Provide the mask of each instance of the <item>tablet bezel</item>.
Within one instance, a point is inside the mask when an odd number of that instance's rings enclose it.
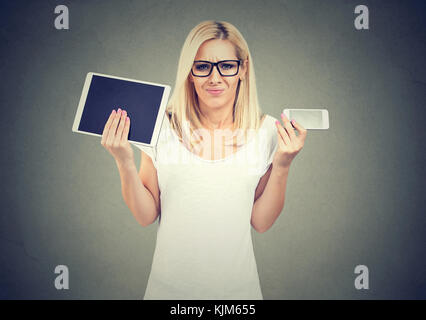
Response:
[[[131,143],[137,144],[137,145],[155,148],[158,140],[161,128],[162,123],[171,89],[169,85],[167,85],[139,80],[121,77],[99,73],[93,72],[88,72],[85,81],[82,92],[73,124],[72,131],[76,133],[80,133],[93,136],[102,137],[102,135],[85,131],[78,130],[80,124],[81,118],[84,108],[91,83],[94,75],[109,78],[124,80],[139,83],[162,87],[164,89],[157,117],[150,143],[144,143],[132,140],[127,140]]]

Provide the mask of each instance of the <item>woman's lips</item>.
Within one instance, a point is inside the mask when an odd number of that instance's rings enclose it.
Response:
[[[207,92],[211,94],[212,95],[219,95],[225,90],[221,89],[207,89]]]

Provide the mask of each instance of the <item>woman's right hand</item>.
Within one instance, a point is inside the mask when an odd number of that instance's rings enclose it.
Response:
[[[106,123],[103,131],[101,143],[108,151],[114,158],[116,161],[117,165],[125,165],[134,163],[134,157],[133,150],[128,140],[128,135],[130,127],[130,120],[127,116],[127,112],[119,108],[117,112],[113,110],[108,119]]]

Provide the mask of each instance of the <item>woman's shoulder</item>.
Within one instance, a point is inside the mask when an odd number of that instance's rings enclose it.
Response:
[[[261,118],[261,123],[260,127],[263,128],[261,127],[268,129],[275,129],[275,123],[277,120],[276,118],[268,114],[263,114],[263,116]]]
[[[162,124],[161,128],[164,129],[162,130],[170,128],[171,126],[170,121],[171,123],[171,113],[167,111],[166,111],[162,120]]]
[[[271,123],[276,123],[274,122],[278,119],[269,114],[264,113],[263,116],[265,119],[263,120],[268,121]]]

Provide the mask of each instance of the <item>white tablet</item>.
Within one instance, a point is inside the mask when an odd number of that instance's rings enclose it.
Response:
[[[166,85],[120,77],[97,73],[89,72],[86,77],[82,93],[73,124],[72,131],[78,133],[101,137],[106,123],[113,109],[117,110],[119,108],[126,110],[131,122],[128,139],[131,142],[145,146],[151,147],[155,147],[157,142],[166,108],[167,103],[170,92],[170,86]]]

